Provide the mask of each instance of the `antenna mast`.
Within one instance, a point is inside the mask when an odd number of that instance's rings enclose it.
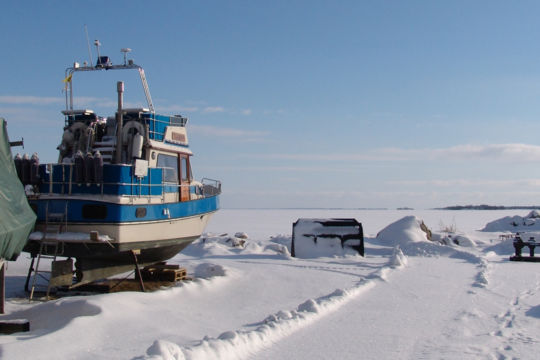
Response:
[[[92,57],[90,44],[89,39],[88,33],[87,26],[85,23],[84,26],[86,37],[88,50],[90,62],[89,63],[90,67],[93,63],[93,61]]]

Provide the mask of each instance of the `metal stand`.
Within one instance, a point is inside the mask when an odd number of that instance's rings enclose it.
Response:
[[[29,286],[31,275],[34,270],[33,265],[34,265],[35,257],[32,257],[31,260],[31,262],[26,279],[24,288],[26,292],[28,292],[30,291]]]
[[[5,292],[5,264],[2,259],[1,261],[0,259],[0,314],[4,314]]]
[[[145,292],[144,282],[143,281],[140,270],[137,258],[137,255],[135,250],[131,250],[131,252],[133,256],[137,278],[139,279],[139,283],[141,291],[144,292]]]

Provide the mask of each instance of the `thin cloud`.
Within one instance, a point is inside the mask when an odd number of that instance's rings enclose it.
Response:
[[[206,125],[190,125],[190,132],[200,134],[207,136],[222,138],[231,138],[240,139],[244,141],[260,141],[269,134],[267,132],[259,131],[254,131],[238,129],[230,128],[218,127]]]
[[[515,187],[540,187],[540,179],[511,179],[505,180],[483,179],[432,179],[430,180],[395,180],[385,182],[389,185],[422,186],[449,187],[506,187],[510,186]]]
[[[63,124],[63,117],[58,111],[48,111],[44,112],[42,109],[29,107],[0,107],[0,117],[6,118],[11,127],[23,124],[35,126],[36,124],[53,125],[58,119],[62,119]]]
[[[224,108],[220,106],[207,106],[209,107],[205,107],[203,110],[204,113],[219,113],[227,111]]]
[[[217,168],[223,171],[230,171],[234,172],[241,171],[252,171],[271,172],[289,173],[296,172],[319,173],[330,170],[333,172],[337,172],[350,173],[350,168],[346,167],[329,168],[328,166],[286,166],[263,166],[257,165],[251,166],[248,165],[244,166],[214,166],[208,169],[215,169]]]
[[[10,95],[6,96],[0,96],[0,104],[21,105],[30,105],[39,106],[48,105],[65,104],[65,97],[49,97],[27,96],[13,96]],[[82,106],[87,107],[91,106],[106,107],[110,107],[117,108],[117,101],[106,98],[82,96],[73,98],[75,106]],[[124,107],[141,107],[140,104],[125,102]]]
[[[92,107],[105,108],[112,108],[113,110],[117,109],[118,104],[117,100],[114,99],[94,97],[87,97],[84,96],[80,97],[74,97],[74,106],[77,108],[83,107],[86,108]],[[146,108],[149,106],[146,104],[142,105],[141,103],[138,103],[126,101],[122,104],[124,108]]]
[[[0,103],[9,104],[15,104],[19,105],[23,104],[28,105],[43,105],[56,104],[64,102],[66,100],[62,97],[49,97],[27,96],[0,96]]]
[[[187,106],[171,105],[169,106],[160,106],[158,110],[166,112],[185,113],[190,113],[199,111],[199,108],[195,106]]]
[[[206,114],[221,113],[234,113],[248,116],[252,114],[252,109],[245,109],[234,111],[221,106],[204,106],[206,107],[192,106],[170,105],[168,106],[160,106],[159,110],[163,112],[178,113],[190,113],[201,112]],[[51,97],[29,96],[7,95],[2,95],[0,98],[0,104],[13,105],[30,105],[37,106],[65,104],[65,97]],[[91,107],[116,108],[118,102],[114,99],[98,97],[82,96],[76,96],[73,100],[76,107],[83,107],[87,108]],[[129,103],[125,102],[123,106],[134,108],[147,107],[147,104],[142,105],[139,103]]]
[[[438,149],[434,151],[434,156],[440,157],[457,158],[455,159],[475,157],[475,158],[492,159],[528,161],[533,161],[535,162],[540,160],[540,146],[525,144],[517,144],[494,144],[481,146],[477,145],[461,145],[445,149]]]
[[[536,163],[540,161],[540,146],[525,144],[493,144],[489,145],[462,145],[446,148],[426,148],[414,149],[392,148],[382,148],[367,150],[361,153],[336,153],[314,154],[294,154],[276,153],[272,154],[258,155],[263,158],[270,159],[274,159],[304,161],[340,161],[344,162],[369,161],[390,161],[394,162],[417,161],[469,161],[473,160],[492,161],[521,162],[531,162]]]

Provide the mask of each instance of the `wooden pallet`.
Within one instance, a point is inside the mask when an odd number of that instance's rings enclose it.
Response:
[[[141,276],[144,281],[164,281],[175,282],[187,279],[187,270],[177,265],[158,264],[145,267],[141,271]]]

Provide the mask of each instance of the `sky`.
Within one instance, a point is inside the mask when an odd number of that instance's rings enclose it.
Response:
[[[7,119],[11,140],[24,138],[25,148],[13,148],[13,152],[38,153],[42,163],[56,161],[62,131],[65,102],[62,79],[73,62],[90,61],[84,25],[88,28],[90,42],[101,40],[100,55],[108,55],[116,65],[124,61],[120,48],[131,47],[130,59],[144,67],[157,113],[187,115],[190,145],[195,155],[192,161],[194,177],[220,179],[223,184],[222,207],[227,208],[432,208],[459,204],[540,205],[540,21],[540,3],[533,1],[287,1],[78,1],[8,1],[0,14],[1,65],[0,116]],[[126,103],[135,106],[145,106],[143,92],[134,72],[100,72],[98,79],[74,78],[75,107],[92,109],[103,117],[115,114],[116,81],[126,80]]]

